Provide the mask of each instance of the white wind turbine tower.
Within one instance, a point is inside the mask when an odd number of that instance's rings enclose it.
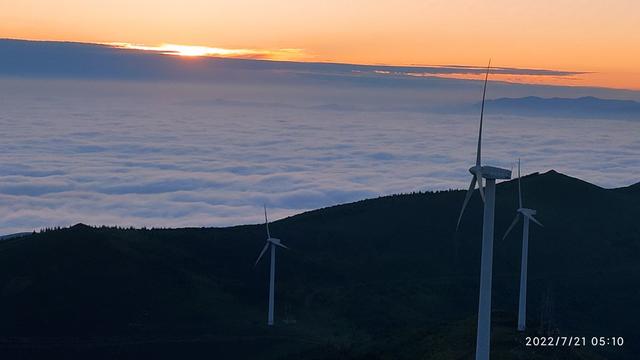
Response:
[[[486,89],[490,65],[490,61],[487,70],[484,85],[478,138],[476,164],[468,170],[473,176],[460,213],[456,229],[459,227],[464,211],[474,191],[476,182],[478,182],[479,191],[484,202],[483,225],[479,304],[476,349],[476,360],[488,360],[490,353],[491,302],[493,245],[494,235],[494,216],[496,179],[511,179],[511,171],[497,167],[481,165],[481,146],[484,108]],[[487,182],[483,190],[483,178]]]
[[[266,243],[258,257],[256,261],[254,266],[256,266],[262,257],[270,247],[271,252],[270,253],[271,258],[270,263],[270,272],[269,295],[268,320],[267,325],[271,327],[274,323],[274,301],[275,279],[276,247],[283,247],[281,248],[290,249],[288,247],[281,243],[281,240],[270,236],[268,219],[267,216],[266,206],[264,207],[265,219],[265,223],[267,235]]]
[[[522,198],[520,167],[520,158],[518,161],[518,189],[519,207],[516,216],[504,235],[503,239],[507,237],[510,232],[518,222],[521,217],[523,218],[523,234],[520,282],[519,302],[518,323],[518,331],[524,331],[526,327],[526,303],[527,281],[528,244],[529,230],[529,222],[530,220],[539,225],[544,226],[532,216],[536,214],[536,210],[524,208]]]

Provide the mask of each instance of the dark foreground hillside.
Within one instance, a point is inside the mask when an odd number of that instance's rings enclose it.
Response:
[[[268,262],[252,266],[266,238],[263,225],[213,229],[142,230],[87,227],[83,225],[0,241],[0,358],[100,358],[109,359],[172,358],[249,359],[472,359],[474,351],[479,272],[481,204],[478,194],[473,197],[459,233],[453,234],[464,191],[450,191],[385,197],[313,211],[272,223],[271,233],[286,242],[293,250],[278,252],[275,328],[266,328]],[[528,348],[515,330],[520,257],[521,226],[506,241],[499,240],[513,217],[516,204],[515,181],[500,183],[497,191],[496,236],[494,266],[492,359],[640,359],[640,286],[640,185],[607,190],[552,171],[523,178],[525,206],[537,209],[544,228],[532,226],[529,265],[528,335],[593,336],[623,336],[626,342],[622,347]]]

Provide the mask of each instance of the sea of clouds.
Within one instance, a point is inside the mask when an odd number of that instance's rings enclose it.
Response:
[[[390,194],[467,187],[469,179],[468,169],[475,160],[478,114],[472,111],[428,112],[421,106],[434,107],[457,94],[433,91],[426,95],[400,89],[380,89],[254,85],[236,86],[228,84],[173,84],[160,82],[0,79],[0,149],[0,234],[79,223],[153,227],[220,226],[262,222],[262,205],[266,204],[274,219],[316,208]],[[553,169],[605,187],[625,186],[637,182],[640,165],[640,121],[530,117],[494,115],[487,108],[483,157],[487,163],[508,168],[521,156],[524,173]],[[466,93],[480,94],[477,86]]]

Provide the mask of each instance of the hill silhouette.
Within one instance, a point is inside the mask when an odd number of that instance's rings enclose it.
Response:
[[[499,113],[532,116],[580,118],[621,119],[636,120],[640,119],[640,102],[630,100],[608,99],[604,99],[591,96],[587,96],[578,98],[544,98],[533,96],[518,98],[500,98],[492,100],[488,100],[486,106],[495,112]]]
[[[279,251],[276,300],[276,327],[266,328],[267,264],[252,265],[266,239],[263,224],[220,228],[142,229],[94,228],[82,224],[0,241],[0,353],[5,358],[198,358],[206,356],[221,359],[471,359],[474,353],[481,238],[481,202],[477,191],[471,201],[458,234],[453,233],[465,191],[458,190],[388,196],[312,211],[271,223],[271,234],[285,241],[292,251]],[[553,171],[522,177],[525,206],[539,210],[537,217],[545,226],[531,228],[529,268],[529,335],[559,334],[563,336],[624,336],[623,348],[526,348],[515,331],[520,257],[520,229],[500,241],[516,210],[516,181],[499,183],[496,204],[496,237],[494,261],[492,359],[624,359],[640,357],[639,307],[640,260],[640,184],[618,189],[605,189]]]

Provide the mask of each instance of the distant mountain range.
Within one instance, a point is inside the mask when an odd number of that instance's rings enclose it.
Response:
[[[222,228],[142,229],[97,228],[81,225],[0,241],[0,358],[100,358],[328,359],[472,359],[474,351],[479,272],[481,225],[481,202],[476,192],[463,219],[461,232],[453,234],[464,191],[443,191],[382,197],[313,211],[274,222],[270,233],[286,242],[292,250],[279,252],[275,329],[266,328],[268,265],[253,264],[265,240],[263,224]],[[563,336],[624,336],[624,347],[526,348],[515,328],[520,257],[520,226],[508,239],[500,240],[514,214],[517,201],[515,180],[498,184],[497,191],[493,299],[493,359],[640,359],[640,306],[640,221],[640,184],[618,189],[605,189],[552,171],[523,177],[525,206],[539,210],[537,217],[546,227],[532,227],[529,266],[529,335],[556,334]]]
[[[486,106],[487,110],[496,113],[501,113],[528,116],[561,117],[578,118],[606,118],[640,120],[640,102],[629,100],[603,99],[589,96],[576,98],[545,98],[531,96],[519,98],[500,98],[486,101]]]

